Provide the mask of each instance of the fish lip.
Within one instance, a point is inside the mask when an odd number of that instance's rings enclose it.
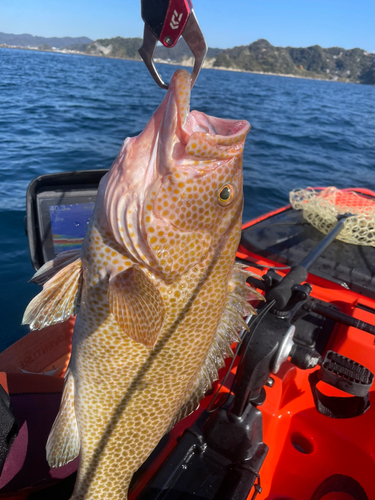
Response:
[[[241,157],[245,138],[251,127],[249,123],[245,120],[236,120],[212,117],[202,112],[192,111],[188,117],[187,124],[183,130],[185,134],[184,142],[182,143],[174,156],[177,165],[182,166],[189,164],[199,169],[202,167],[206,170],[212,170],[237,156]],[[177,156],[179,151],[180,157]]]
[[[215,137],[216,140],[222,143],[230,137],[234,143],[242,140],[241,134],[246,135],[250,128],[250,124],[245,120],[236,120],[211,116],[203,112],[195,110],[190,111],[191,89],[191,74],[186,70],[177,70],[172,78],[169,90],[169,100],[164,111],[164,119],[168,117],[170,123],[174,122],[175,133],[182,144],[187,144],[190,137],[196,133],[203,133],[212,138]]]
[[[223,139],[240,137],[244,133],[248,133],[251,127],[247,120],[238,120],[223,118],[218,118],[197,110],[193,110],[188,113],[187,123],[182,128],[185,134],[204,133],[219,140]]]
[[[161,107],[159,134],[156,140],[158,144],[158,174],[163,176],[174,171],[175,167],[187,167],[189,163],[191,167],[199,169],[200,165],[194,162],[198,159],[202,160],[201,165],[205,170],[209,170],[220,163],[226,162],[227,155],[236,156],[242,149],[242,142],[250,128],[250,124],[245,120],[236,120],[224,118],[218,118],[208,115],[202,111],[190,110],[191,86],[191,74],[186,70],[177,70],[172,78],[168,93]],[[199,148],[193,151],[195,138],[200,143],[204,143],[203,148],[208,153],[215,148],[214,153],[210,158],[210,154],[195,154]],[[216,165],[209,165],[211,159]],[[225,158],[220,153],[225,152]]]

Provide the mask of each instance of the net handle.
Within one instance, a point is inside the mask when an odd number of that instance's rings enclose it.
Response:
[[[306,258],[298,265],[293,267],[287,275],[281,280],[279,284],[272,288],[266,296],[267,300],[275,300],[275,307],[278,311],[284,309],[288,303],[292,295],[294,285],[303,283],[307,278],[307,271],[342,230],[347,219],[353,216],[352,214],[346,214],[341,216],[339,221],[335,227],[330,232]]]

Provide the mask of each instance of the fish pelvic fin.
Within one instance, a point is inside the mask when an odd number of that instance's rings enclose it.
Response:
[[[61,269],[47,281],[43,284],[43,289],[29,304],[23,316],[22,324],[29,324],[31,330],[39,330],[51,325],[68,320],[71,315],[76,315],[79,304],[80,294],[82,283],[82,268],[81,259],[78,258]],[[46,270],[46,274],[51,273],[51,267]],[[39,279],[43,274],[41,272]]]
[[[138,266],[134,266],[112,278],[109,283],[108,297],[110,309],[118,324],[125,334],[133,340],[147,347],[153,347],[157,341],[163,325],[165,314],[165,308],[163,299],[159,291],[148,276]]]
[[[65,378],[65,383],[59,412],[56,418],[49,435],[46,446],[46,456],[48,464],[53,468],[61,467],[74,459],[78,456],[80,449],[80,442],[78,429],[74,407],[74,378],[68,369]]]

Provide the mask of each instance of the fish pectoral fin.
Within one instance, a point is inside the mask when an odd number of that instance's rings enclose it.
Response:
[[[81,259],[79,258],[69,264],[62,269],[44,284],[43,289],[29,304],[24,314],[22,324],[29,324],[31,330],[39,330],[50,325],[66,321],[72,315],[76,315],[79,302],[82,282],[82,270]]]
[[[48,464],[53,468],[60,467],[70,462],[78,456],[80,449],[80,442],[77,424],[74,407],[74,379],[69,369],[66,375],[65,382],[60,409],[50,432],[47,442],[46,449],[46,453]]]
[[[133,340],[147,347],[153,347],[158,339],[164,321],[165,311],[164,301],[159,291],[148,276],[138,266],[134,266],[112,278],[109,283],[108,298],[111,311],[121,329]]]
[[[76,250],[70,250],[59,253],[54,259],[49,261],[42,266],[34,275],[29,282],[37,283],[35,284],[43,285],[55,275],[62,269],[78,259],[81,253],[81,249]]]

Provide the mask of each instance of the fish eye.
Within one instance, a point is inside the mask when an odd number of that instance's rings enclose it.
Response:
[[[235,189],[233,185],[229,184],[225,184],[220,190],[218,196],[218,201],[220,205],[224,206],[228,206],[233,200],[235,196]]]

